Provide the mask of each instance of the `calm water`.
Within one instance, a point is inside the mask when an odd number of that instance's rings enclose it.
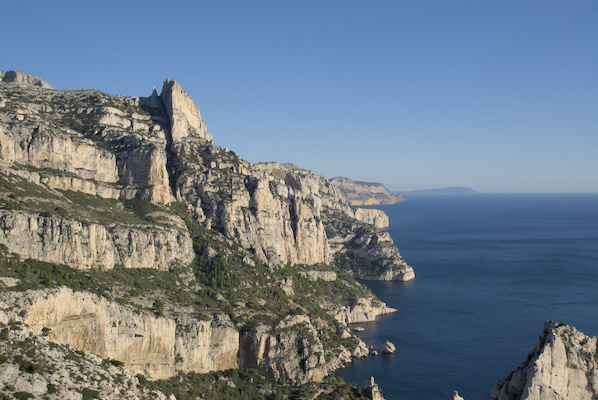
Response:
[[[337,374],[348,381],[360,383],[374,375],[386,399],[447,399],[455,389],[467,400],[487,399],[494,384],[523,362],[540,334],[544,320],[566,321],[588,335],[598,336],[598,194],[481,194],[473,196],[409,196],[406,202],[381,208],[389,215],[391,224],[389,230],[404,259],[416,269],[417,279],[406,283],[365,282],[380,298],[400,312],[379,318],[376,322],[361,324],[367,330],[359,334],[366,343],[379,349],[383,340],[390,339],[397,347],[397,353],[358,360]]]

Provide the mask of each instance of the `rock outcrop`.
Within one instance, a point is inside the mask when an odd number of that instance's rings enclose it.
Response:
[[[296,316],[288,316],[279,323],[275,330],[275,335],[268,333],[265,327],[259,327],[253,331],[245,331],[241,333],[240,342],[239,362],[240,366],[258,369],[263,374],[278,380],[284,377],[291,377],[294,382],[302,384],[312,381],[320,381],[333,370],[338,368],[351,360],[351,353],[348,349],[342,352],[339,357],[329,362],[325,360],[323,346],[318,337],[318,333],[307,316],[300,315]]]
[[[543,326],[542,334],[533,350],[529,354],[527,360],[507,377],[497,383],[491,392],[490,399],[503,400],[519,399],[536,400],[594,399],[598,398],[598,365],[597,338],[587,336],[567,324],[548,321]]]
[[[0,81],[7,83],[14,83],[31,86],[34,86],[42,88],[52,89],[51,85],[45,81],[35,76],[19,71],[0,71]]]
[[[382,345],[382,352],[386,354],[392,354],[396,352],[396,348],[394,344],[391,342],[387,340],[385,340]]]
[[[8,211],[0,210],[0,244],[4,244],[10,252],[16,253],[25,258],[30,258],[48,262],[67,265],[73,268],[82,269],[97,268],[110,269],[119,264],[127,268],[149,268],[167,270],[173,265],[178,264],[185,265],[190,263],[195,256],[191,239],[186,229],[160,226],[155,226],[150,230],[140,227],[115,226],[110,229],[104,225],[95,223],[86,223],[75,220],[18,211]]]
[[[170,132],[173,143],[178,143],[183,139],[189,137],[195,137],[208,142],[212,143],[212,136],[208,131],[205,123],[201,116],[199,109],[193,100],[181,87],[179,83],[171,79],[165,79],[160,97],[168,114],[170,122]]]
[[[454,391],[452,396],[448,399],[451,400],[464,400],[464,398],[460,396],[458,392],[456,391]]]
[[[330,180],[330,182],[339,188],[347,198],[351,206],[394,204],[404,200],[401,195],[395,196],[381,183],[377,183],[354,181],[348,178],[342,177],[337,177]]]
[[[349,306],[344,306],[339,310],[335,316],[338,321],[345,324],[368,322],[374,321],[377,316],[392,313],[397,311],[396,309],[389,307],[383,302],[374,305],[370,299],[362,298],[357,300],[355,305]]]

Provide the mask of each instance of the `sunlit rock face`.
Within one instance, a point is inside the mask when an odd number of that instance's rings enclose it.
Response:
[[[497,383],[491,392],[490,399],[506,400],[511,399],[544,400],[585,399],[590,400],[598,397],[598,371],[596,337],[589,337],[564,323],[558,324],[552,321],[547,321],[543,327],[542,334],[533,350],[529,354],[527,360],[507,377]]]

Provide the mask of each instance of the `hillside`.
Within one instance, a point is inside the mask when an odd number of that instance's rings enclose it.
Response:
[[[0,322],[10,340],[46,341],[112,360],[129,379],[165,381],[181,374],[205,374],[246,368],[303,395],[299,386],[327,381],[327,392],[355,396],[360,394],[327,377],[331,371],[369,352],[366,346],[347,327],[347,323],[373,320],[377,315],[394,312],[354,279],[410,280],[414,271],[405,263],[387,232],[388,218],[382,211],[351,207],[340,191],[323,177],[290,164],[252,164],[215,145],[197,106],[175,80],[165,79],[160,96],[156,90],[148,97],[130,97],[106,94],[95,90],[59,91],[37,77],[18,72],[3,73],[0,85],[0,228]],[[18,361],[19,354],[5,354],[8,361],[40,364],[40,370],[14,372],[14,382],[29,381],[56,367],[46,358],[34,359],[34,353]],[[47,398],[62,398],[63,394],[40,384],[37,390]],[[102,391],[89,383],[89,390]],[[12,335],[17,329],[24,337]]]

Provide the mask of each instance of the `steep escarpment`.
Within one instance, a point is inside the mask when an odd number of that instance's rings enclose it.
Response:
[[[594,399],[598,397],[598,363],[597,338],[587,336],[565,323],[558,323],[548,320],[543,327],[542,334],[533,350],[528,355],[527,360],[507,377],[497,383],[491,392],[490,399],[525,399],[529,400],[552,399]]]

